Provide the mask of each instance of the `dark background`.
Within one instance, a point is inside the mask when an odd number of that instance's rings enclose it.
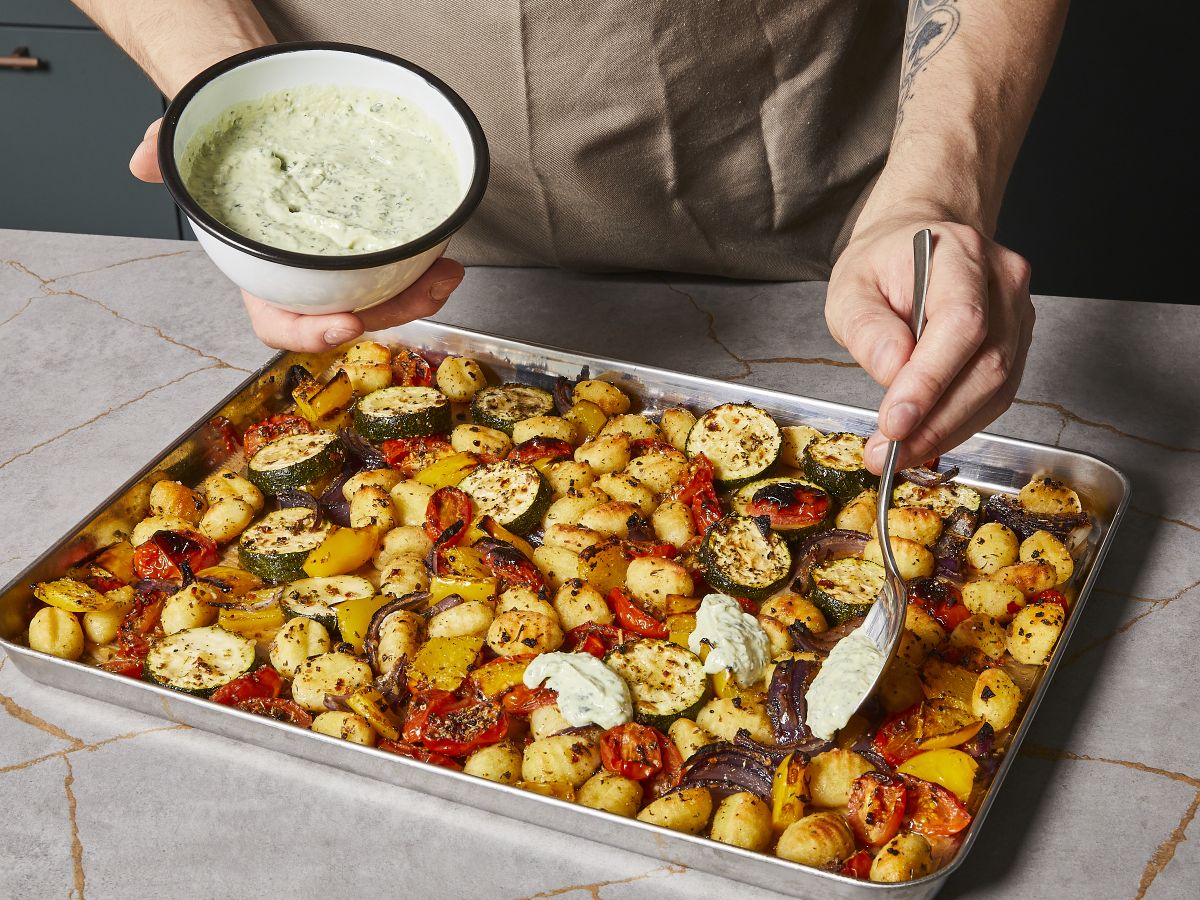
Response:
[[[1198,198],[1194,139],[1185,139],[1185,132],[1194,134],[1199,111],[1194,34],[1179,17],[1162,15],[1166,7],[1155,4],[1117,4],[1094,0],[1072,2],[1060,51],[1012,177],[1000,221],[998,240],[1030,259],[1034,294],[1200,303],[1191,270],[1200,257],[1195,244],[1200,233],[1195,224]]]

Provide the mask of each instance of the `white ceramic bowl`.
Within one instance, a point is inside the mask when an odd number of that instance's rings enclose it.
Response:
[[[373,49],[347,44],[309,42],[272,45],[233,56],[200,73],[179,92],[166,111],[158,142],[159,164],[168,190],[186,216],[200,244],[215,263],[236,285],[267,301],[294,312],[312,314],[362,310],[391,297],[413,283],[444,251],[452,235],[466,222],[482,198],[488,178],[489,152],[481,126],[464,101],[442,81],[413,63]],[[444,130],[456,155],[460,180],[468,188],[460,205],[441,225],[420,238],[383,251],[350,255],[313,255],[276,248],[238,234],[215,219],[190,197],[177,166],[192,136],[230,106],[274,92],[303,85],[352,87],[390,92],[413,102]]]

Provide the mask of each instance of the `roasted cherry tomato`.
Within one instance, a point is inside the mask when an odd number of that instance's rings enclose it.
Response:
[[[631,722],[607,730],[601,738],[600,746],[602,765],[610,772],[634,780],[641,780],[656,774],[662,770],[664,762],[664,748],[670,741],[655,728]]]
[[[379,446],[389,466],[405,472],[414,472],[437,455],[447,455],[454,452],[448,439],[435,435],[386,440]]]
[[[141,678],[144,668],[144,656],[140,658],[121,656],[115,656],[98,666],[102,669],[111,673],[133,678]]]
[[[1038,594],[1033,597],[1030,602],[1031,604],[1048,603],[1052,603],[1060,606],[1065,614],[1069,611],[1069,605],[1067,599],[1060,591],[1053,589],[1049,589]]]
[[[540,436],[536,436],[517,445],[508,453],[507,460],[523,464],[530,464],[539,460],[555,460],[570,459],[573,455],[573,448],[567,441]]]
[[[311,433],[313,429],[307,420],[298,415],[281,414],[271,416],[248,427],[243,438],[246,458],[252,458],[262,446],[289,435]]]
[[[662,750],[663,758],[663,764],[661,770],[649,779],[645,786],[645,791],[649,798],[656,799],[664,795],[678,786],[682,780],[684,760],[674,741],[668,737],[663,739],[660,745]]]
[[[629,540],[624,542],[625,549],[630,557],[635,558],[653,557],[667,559],[674,559],[678,554],[678,550],[673,544],[651,541],[639,541]]]
[[[564,652],[585,652],[602,659],[613,649],[625,640],[625,632],[616,626],[591,622],[587,622],[568,631],[565,637],[563,648]]]
[[[376,747],[381,750],[423,762],[459,771],[463,770],[461,764],[443,755],[410,743],[382,739],[377,742]]]
[[[266,698],[261,697],[244,700],[235,704],[238,709],[282,722],[286,722],[307,729],[312,727],[313,718],[309,713],[293,701],[281,698]]]
[[[512,715],[527,716],[535,709],[555,703],[557,699],[557,693],[553,690],[544,687],[530,688],[523,684],[518,684],[505,693],[501,699],[501,704],[504,710]]]
[[[204,461],[210,468],[219,465],[236,452],[241,443],[236,430],[230,421],[225,416],[216,416],[207,423],[207,429],[202,440],[205,446]]]
[[[618,622],[623,629],[644,637],[666,639],[669,635],[666,625],[644,610],[638,605],[632,594],[627,588],[617,587],[610,592],[608,600]]]
[[[794,529],[818,524],[824,520],[830,511],[831,499],[826,492],[816,487],[797,483],[793,484],[774,482],[763,487],[754,493],[747,508],[749,516],[768,516],[772,528],[783,529]]]
[[[680,452],[669,443],[661,440],[649,438],[643,438],[632,441],[630,445],[631,457],[638,457],[653,452],[658,452],[671,455],[676,455]]]
[[[402,349],[395,352],[392,362],[393,384],[397,386],[414,386],[429,387],[433,385],[434,377],[434,370],[430,363],[421,355],[411,350]]]
[[[171,580],[183,578],[182,567],[187,566],[194,573],[217,563],[218,555],[216,544],[208,538],[195,531],[184,531],[160,530],[134,549],[133,564],[135,573],[142,579]]]
[[[465,755],[480,747],[496,743],[508,733],[508,720],[504,710],[496,704],[472,698],[459,700],[451,692],[435,690],[419,694],[411,702],[408,717],[404,723],[403,734],[406,741],[422,744],[427,750],[453,757]]]
[[[118,656],[128,660],[135,660],[140,664],[149,652],[149,641],[147,636],[158,626],[165,602],[169,595],[167,591],[155,588],[137,590],[132,604],[119,625],[117,638]]]
[[[902,776],[908,788],[907,813],[911,830],[927,835],[942,836],[951,836],[959,833],[971,823],[972,817],[964,804],[950,791],[942,786],[909,776]]]
[[[424,527],[425,533],[434,541],[438,541],[449,528],[458,521],[464,524],[453,536],[438,543],[442,546],[452,545],[461,540],[466,531],[465,527],[472,519],[473,506],[470,496],[456,487],[443,487],[436,490],[431,496],[427,506]]]
[[[859,850],[844,861],[841,870],[841,874],[862,880],[868,880],[873,857],[869,850]]]
[[[697,534],[702,534],[723,516],[714,485],[714,471],[711,463],[703,453],[693,456],[689,461],[687,470],[681,480],[669,494],[673,497],[688,505]]]
[[[873,744],[875,748],[889,765],[896,766],[922,751],[917,744],[919,736],[920,702],[887,718],[880,726],[873,739]]]
[[[273,699],[280,695],[283,685],[283,680],[279,673],[271,666],[264,666],[258,669],[238,677],[215,691],[210,698],[215,702],[227,705],[236,706],[243,702],[254,699]]]
[[[862,843],[877,847],[887,843],[898,831],[906,813],[907,801],[907,790],[903,779],[878,772],[870,772],[856,778],[849,797],[847,818],[855,834]]]
[[[970,611],[963,601],[960,592],[954,585],[936,578],[915,578],[908,583],[908,602],[925,610],[931,615],[949,632],[971,616]]]
[[[749,598],[737,596],[735,599],[743,611],[753,616],[758,616],[760,609],[760,605]]]
[[[524,556],[519,549],[507,543],[493,539],[489,541],[480,541],[475,544],[475,548],[481,550],[484,563],[495,575],[504,581],[504,587],[519,586],[538,592],[544,590],[546,586],[543,575],[534,563]]]

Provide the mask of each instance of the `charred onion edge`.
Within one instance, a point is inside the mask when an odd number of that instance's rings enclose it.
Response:
[[[353,460],[359,463],[359,470],[378,470],[390,468],[382,452],[367,441],[355,431],[347,428],[338,430],[338,436],[346,452],[348,460]]]
[[[814,667],[810,661],[787,659],[776,664],[767,693],[766,708],[778,746],[792,745],[810,740],[813,736],[806,723],[807,710],[806,695],[806,683]]]
[[[827,562],[831,559],[852,556],[862,552],[869,540],[869,536],[861,532],[845,529],[834,529],[814,535],[803,542],[798,549],[796,573],[792,582],[792,590],[805,595],[809,589],[809,580],[813,569]]]
[[[677,791],[690,787],[706,787],[723,793],[750,792],[767,803],[771,802],[774,760],[754,747],[741,746],[730,742],[721,741],[701,747],[685,763],[681,782],[673,791]]]
[[[941,486],[949,482],[959,474],[959,468],[955,466],[943,472],[936,472],[924,466],[915,466],[897,471],[898,476],[906,481],[922,487],[934,487]]]
[[[422,611],[421,615],[428,621],[439,614],[460,605],[465,602],[464,598],[457,594],[450,594],[432,606]]]
[[[373,614],[364,637],[363,646],[364,655],[374,668],[379,671],[377,656],[381,626],[389,615],[400,610],[413,611],[425,603],[430,596],[429,592],[417,591],[402,596],[383,605]]]
[[[1044,530],[1063,540],[1075,529],[1090,525],[1090,517],[1084,513],[1049,514],[1034,513],[1022,508],[1016,498],[1006,494],[996,494],[989,498],[984,510],[984,519],[1002,524],[1016,532],[1022,540],[1026,539],[1036,531]]]
[[[264,598],[252,603],[248,603],[235,600],[213,600],[207,601],[209,605],[220,609],[235,610],[249,612],[259,611],[270,607],[278,602],[284,592],[284,587],[279,587]],[[209,578],[199,579],[205,582],[210,582]]]

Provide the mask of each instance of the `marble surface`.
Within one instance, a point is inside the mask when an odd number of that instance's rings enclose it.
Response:
[[[940,896],[1028,898],[1191,898],[1199,882],[1200,710],[1188,691],[1200,674],[1200,356],[1200,307],[1042,297],[1034,347],[1017,401],[990,431],[1097,453],[1123,469],[1134,482],[1134,504],[1032,732],[970,858]],[[41,686],[23,675],[0,655],[0,898],[289,897],[409,896],[475,898],[768,897],[719,878],[472,810]],[[235,291],[192,243],[0,231],[0,380],[7,386],[0,416],[0,584],[8,580],[270,355],[248,329]],[[869,407],[881,393],[824,331],[821,284],[717,284],[684,278],[597,278],[550,270],[473,270],[438,319],[479,329]]]

